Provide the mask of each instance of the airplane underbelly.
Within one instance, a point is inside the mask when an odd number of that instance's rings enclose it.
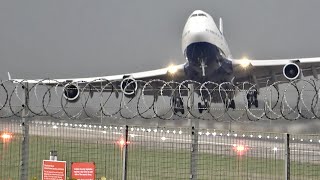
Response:
[[[185,51],[185,55],[189,62],[196,64],[197,64],[201,63],[198,61],[202,60],[206,61],[207,64],[212,63],[218,60],[220,53],[219,49],[214,45],[210,43],[206,42],[195,42],[197,43],[193,43],[188,46],[187,47]]]
[[[225,62],[228,61],[221,56],[220,51],[218,47],[210,43],[206,42],[196,42],[198,43],[193,43],[188,46],[185,51],[185,55],[188,61],[187,65],[185,67],[185,71],[190,80],[194,80],[199,82],[212,81],[216,82],[223,81],[230,79],[226,77],[231,72],[227,69],[229,64]],[[229,65],[232,66],[232,64]],[[202,72],[205,71],[205,73]]]

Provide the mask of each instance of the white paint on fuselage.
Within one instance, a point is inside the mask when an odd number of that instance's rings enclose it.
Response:
[[[226,58],[231,59],[232,57],[229,48],[225,39],[223,35],[217,27],[213,19],[210,15],[205,12],[200,10],[195,10],[189,17],[185,25],[182,35],[182,50],[186,58],[185,51],[186,49],[190,44],[200,42],[206,42],[214,45],[218,47]]]

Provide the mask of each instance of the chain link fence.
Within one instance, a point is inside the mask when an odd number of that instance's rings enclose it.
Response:
[[[1,136],[0,149],[0,179],[7,180],[12,179],[41,179],[42,169],[42,161],[49,159],[50,151],[57,151],[58,161],[67,161],[67,178],[71,177],[71,162],[94,162],[96,169],[96,179],[105,179],[109,180],[122,179],[217,179],[223,180],[232,179],[320,179],[320,135],[298,135],[275,133],[241,132],[220,131],[208,129],[190,128],[177,128],[133,126],[114,126],[106,124],[96,124],[74,123],[58,121],[54,122],[44,121],[31,121],[27,123],[17,120],[1,120],[0,125]]]

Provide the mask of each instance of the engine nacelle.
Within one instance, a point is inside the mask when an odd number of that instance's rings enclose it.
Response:
[[[283,68],[283,75],[289,80],[294,80],[300,77],[301,76],[301,72],[300,68],[297,64],[293,63],[288,63],[290,64],[286,64]]]
[[[66,100],[70,102],[75,102],[79,99],[80,91],[80,90],[77,84],[71,83],[65,85],[63,91],[63,95]]]
[[[135,96],[136,94],[137,88],[138,90],[138,85],[137,81],[133,78],[129,76],[129,77],[124,78],[121,82],[120,85],[121,90],[124,94],[125,96],[130,97]]]

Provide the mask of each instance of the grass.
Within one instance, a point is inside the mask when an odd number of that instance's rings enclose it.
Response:
[[[42,136],[30,136],[29,143],[29,174],[28,179],[41,179],[41,168],[43,159],[48,159],[50,150],[58,150],[58,160],[67,161],[67,175],[70,176],[70,162],[90,162],[94,161],[96,165],[96,178],[106,177],[109,180],[121,179],[122,175],[122,155],[121,147],[115,143],[117,138],[116,136],[110,139],[105,139],[57,138]],[[157,144],[137,142],[132,142],[128,148],[128,179],[152,179],[156,180],[165,179],[190,179],[190,163],[191,155],[188,144],[183,144],[169,143],[164,146]],[[198,179],[218,179],[222,180],[235,179],[284,179],[284,161],[270,157],[259,157],[237,156],[233,153],[222,155],[200,152],[196,158],[198,159],[197,167]],[[17,134],[11,142],[0,143],[0,180],[6,180],[10,179],[14,180],[19,179],[20,170],[21,148],[22,137]],[[291,162],[292,174],[291,179],[316,179],[320,178],[320,165],[307,163],[303,163]]]

